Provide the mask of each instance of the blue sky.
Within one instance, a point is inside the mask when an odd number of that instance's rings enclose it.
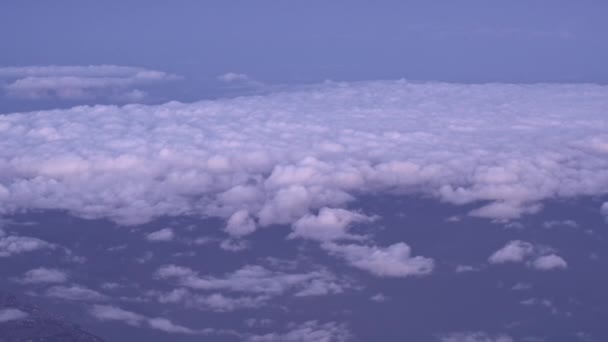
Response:
[[[604,63],[608,56],[606,40],[608,3],[603,1],[322,1],[186,1],[168,2],[128,1],[107,2],[81,1],[62,1],[42,3],[33,1],[6,1],[0,4],[0,39],[2,46],[0,65],[99,64],[131,65],[188,75],[188,80],[205,82],[219,74],[231,71],[249,74],[258,79],[274,83],[310,82],[327,79],[356,80],[398,78],[463,82],[607,82],[608,76]]]

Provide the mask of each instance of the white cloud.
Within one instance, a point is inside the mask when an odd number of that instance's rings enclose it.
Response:
[[[251,342],[336,342],[345,342],[353,339],[352,335],[344,324],[333,322],[321,323],[317,321],[309,321],[299,324],[290,324],[286,333],[271,333],[264,335],[248,335],[245,340]]]
[[[58,285],[50,288],[45,291],[45,296],[56,298],[75,301],[103,301],[107,299],[106,296],[94,290],[78,285],[74,285],[68,286]]]
[[[308,214],[302,217],[293,224],[294,230],[289,236],[291,238],[300,237],[323,241],[330,241],[338,239],[360,239],[361,237],[350,234],[348,231],[349,226],[358,222],[369,222],[371,218],[361,214],[346,210],[329,208],[324,207],[320,209],[318,215]]]
[[[55,98],[65,100],[109,99],[120,102],[142,101],[146,96],[145,92],[134,87],[144,86],[178,79],[177,76],[163,72],[141,68],[110,65],[92,65],[88,66],[37,66],[15,67],[0,67],[0,79],[6,79],[10,82],[3,87],[7,97],[34,99]]]
[[[371,300],[375,302],[384,302],[388,300],[389,300],[389,298],[383,294],[381,292],[370,297],[370,301]]]
[[[565,260],[561,257],[554,254],[550,254],[548,255],[540,256],[531,263],[532,267],[539,270],[545,270],[560,269],[567,268],[567,264]]]
[[[256,224],[254,220],[250,216],[249,212],[243,209],[237,211],[231,215],[227,222],[225,229],[230,235],[237,236],[243,236],[252,233],[256,230]]]
[[[40,239],[31,237],[19,236],[6,236],[4,237],[0,237],[0,257],[9,257],[13,255],[44,249],[52,249],[56,246],[52,244]]]
[[[196,290],[214,291],[219,290],[224,290],[232,292],[251,293],[269,296],[275,296],[290,292],[297,296],[323,295],[342,292],[344,286],[348,286],[326,270],[314,270],[302,273],[288,273],[280,271],[272,271],[258,265],[247,265],[231,273],[226,274],[222,277],[208,276],[202,276],[197,272],[189,268],[175,265],[166,265],[159,268],[156,273],[156,277],[160,279],[173,279],[181,286]]]
[[[412,257],[410,247],[404,243],[396,243],[387,247],[368,246],[351,244],[347,245],[341,245],[329,242],[322,245],[324,249],[343,258],[351,265],[358,268],[369,272],[377,276],[386,277],[399,277],[428,275],[432,272],[434,265],[433,259],[419,256]]]
[[[240,82],[245,82],[250,80],[249,76],[245,74],[239,73],[230,72],[217,76],[217,80],[227,83]]]
[[[227,230],[241,236],[261,227],[278,223],[291,224],[323,208],[343,208],[357,196],[392,192],[425,194],[453,204],[489,203],[472,211],[471,215],[507,220],[538,211],[545,199],[605,194],[608,187],[608,150],[597,147],[607,144],[604,113],[608,102],[608,86],[576,84],[503,85],[499,84],[467,85],[437,83],[418,84],[399,81],[354,83],[329,83],[266,95],[183,104],[77,107],[70,109],[6,115],[0,117],[0,212],[9,212],[20,209],[64,209],[82,217],[106,217],[124,224],[138,224],[162,215],[199,214],[234,220]],[[141,79],[164,79],[163,74],[141,72]]]
[[[90,314],[95,318],[101,321],[116,321],[123,322],[130,325],[137,326],[142,326],[144,325],[151,329],[162,331],[166,333],[172,333],[192,335],[205,335],[213,333],[221,333],[220,331],[216,332],[211,329],[196,330],[176,324],[166,318],[158,317],[150,317],[114,306],[108,305],[93,305],[90,309]]]
[[[601,214],[608,220],[608,202],[604,202],[601,207],[600,210]]]
[[[0,323],[2,323],[10,321],[23,319],[27,317],[28,315],[27,313],[21,310],[14,308],[3,308],[1,309],[0,310]]]
[[[63,283],[67,281],[68,276],[66,272],[61,270],[49,268],[38,268],[27,271],[18,281],[27,284],[40,283]]]
[[[492,254],[488,260],[492,263],[496,264],[512,262],[522,262],[528,257],[534,254],[534,247],[531,243],[519,240],[514,240],[509,242],[503,247]]]
[[[170,241],[174,239],[175,235],[172,229],[168,228],[164,228],[157,231],[150,233],[146,235],[146,239],[149,241],[158,242]]]
[[[490,334],[483,332],[453,332],[455,333],[446,334],[441,336],[441,341],[444,342],[514,342],[513,338],[507,335],[503,334]]]
[[[488,258],[488,261],[493,264],[514,263],[520,263],[525,262],[531,268],[539,270],[545,270],[562,269],[567,268],[567,262],[561,257],[553,253],[553,249],[549,247],[539,245],[535,245],[531,243],[519,240],[511,240],[506,245],[495,252]]]

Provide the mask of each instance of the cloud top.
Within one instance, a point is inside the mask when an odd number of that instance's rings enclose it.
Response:
[[[544,199],[605,193],[608,188],[608,129],[605,115],[608,109],[608,87],[595,85],[512,85],[500,84],[468,85],[395,81],[356,83],[328,83],[274,94],[182,104],[77,107],[69,109],[0,116],[0,211],[5,213],[21,209],[64,209],[82,217],[107,217],[124,224],[139,224],[164,215],[197,214],[225,218],[227,232],[238,237],[253,233],[258,227],[276,224],[295,224],[294,236],[325,240],[348,237],[348,225],[362,219],[357,214],[335,211],[364,193],[418,193],[456,204],[483,202],[470,214],[495,219],[510,219],[539,210]],[[165,74],[107,66],[102,71],[112,74],[131,73],[142,79],[163,79]],[[43,69],[3,70],[22,76],[69,72]],[[85,75],[97,75],[98,69],[75,69]]]

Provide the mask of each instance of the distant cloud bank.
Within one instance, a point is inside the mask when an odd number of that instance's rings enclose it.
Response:
[[[0,67],[0,84],[6,97],[33,100],[43,99],[76,100],[109,100],[113,102],[135,102],[144,100],[147,96],[146,92],[139,88],[170,81],[176,80],[180,77],[165,72],[135,67],[108,65],[70,66],[53,66]]]

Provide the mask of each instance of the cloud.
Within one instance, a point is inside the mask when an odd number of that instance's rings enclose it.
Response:
[[[225,229],[226,232],[233,236],[243,236],[252,233],[256,230],[256,223],[251,217],[248,211],[243,209],[244,210],[239,210],[232,214],[228,220]]]
[[[442,342],[514,342],[513,338],[507,335],[503,334],[494,334],[494,335],[483,332],[456,332],[443,335],[440,338]]]
[[[15,320],[20,320],[25,318],[29,315],[27,313],[21,310],[14,308],[3,308],[1,309],[0,310],[0,323],[2,323]]]
[[[557,269],[563,269],[567,268],[567,263],[563,258],[551,252],[554,250],[549,247],[537,245],[527,242],[519,240],[511,240],[506,245],[495,252],[488,258],[488,261],[493,264],[516,263],[526,262],[528,266],[534,269],[543,271]]]
[[[546,221],[542,223],[543,228],[547,228],[550,229],[558,227],[575,228],[579,227],[578,223],[576,221],[570,220],[549,220],[551,221]]]
[[[146,239],[149,241],[155,242],[170,241],[174,239],[175,235],[172,229],[168,228],[163,228],[163,229],[150,233],[146,235]]]
[[[386,277],[394,277],[421,276],[430,274],[434,267],[434,263],[433,259],[419,256],[412,257],[410,247],[404,243],[400,242],[386,247],[369,246],[352,244],[346,245],[340,245],[333,243],[327,243],[323,244],[323,248],[330,252],[343,258],[350,264],[355,267],[369,272],[377,276]]]
[[[379,293],[370,297],[370,300],[380,303],[380,302],[384,302],[390,299],[385,295],[381,293]]]
[[[604,202],[601,207],[600,209],[600,213],[604,216],[607,221],[608,221],[608,202]]]
[[[264,88],[271,89],[268,85],[254,79],[248,75],[243,73],[228,72],[224,74],[216,76],[216,80],[223,83],[224,87],[228,89],[249,90],[261,90]]]
[[[253,342],[328,342],[343,342],[352,340],[352,335],[344,324],[333,322],[321,323],[317,321],[309,321],[299,324],[290,324],[286,333],[271,333],[263,335],[250,335],[245,338],[246,341]]]
[[[45,291],[45,296],[55,298],[74,301],[103,301],[108,300],[106,296],[94,290],[78,285],[74,285],[68,286],[58,285],[50,288]]]
[[[247,265],[231,273],[227,273],[223,277],[207,276],[202,276],[190,268],[174,265],[166,265],[159,268],[156,273],[156,277],[160,279],[174,280],[181,286],[196,290],[213,291],[222,290],[239,293],[248,293],[261,295],[269,298],[291,292],[296,296],[316,296],[343,292],[343,288],[348,285],[324,269],[298,273],[289,273],[281,271],[272,271],[264,267],[256,265]]]
[[[134,326],[138,326],[145,325],[152,329],[162,331],[166,333],[189,334],[187,335],[202,334],[206,334],[210,332],[207,330],[195,330],[176,324],[165,318],[160,317],[152,318],[114,306],[108,305],[93,305],[89,312],[95,318],[101,321],[119,321]]]
[[[114,306],[106,305],[95,305],[91,307],[90,313],[97,319],[102,321],[115,320],[124,322],[130,325],[138,326],[145,320],[144,316],[136,313],[119,308]]]
[[[181,304],[189,308],[193,308],[205,311],[224,312],[228,312],[245,308],[257,308],[265,305],[270,300],[270,296],[265,294],[259,295],[225,295],[221,293],[201,294],[196,293],[184,288],[178,288],[165,293],[158,291],[149,291],[145,294],[149,297],[155,298],[159,303],[168,304],[166,303]]]
[[[179,77],[165,72],[132,67],[109,65],[91,65],[89,66],[36,66],[14,67],[0,67],[0,80],[5,79],[9,82],[3,86],[6,96],[31,100],[52,98],[64,100],[75,100],[108,99],[119,102],[136,102],[145,99],[147,94],[136,87],[146,86],[179,79]]]
[[[245,82],[250,80],[249,76],[245,74],[239,73],[230,72],[217,76],[217,80],[226,83],[241,82]]]
[[[567,268],[567,264],[565,260],[561,257],[554,254],[550,254],[548,255],[540,256],[531,263],[532,267],[539,270],[543,270],[562,269]]]
[[[66,282],[68,277],[67,273],[61,270],[49,268],[38,268],[27,271],[18,281],[25,284],[50,283],[62,283]]]
[[[346,210],[329,208],[324,207],[320,209],[318,215],[309,214],[305,215],[299,219],[293,224],[294,230],[289,236],[291,238],[299,237],[323,241],[330,241],[338,239],[360,239],[361,237],[350,234],[347,230],[352,223],[365,222],[369,222],[371,218],[361,214]]]
[[[338,278],[324,269],[312,270],[305,272],[272,271],[264,267],[256,265],[247,265],[231,273],[227,273],[222,276],[204,276],[189,268],[175,265],[166,265],[159,268],[156,273],[156,278],[169,281],[179,286],[169,292],[153,291],[147,291],[147,296],[151,297],[162,303],[174,303],[197,309],[220,312],[225,312],[245,308],[257,308],[265,305],[274,298],[285,294],[297,297],[319,296],[342,293],[345,289],[353,287],[351,283],[343,279]]]
[[[19,236],[6,236],[4,237],[0,237],[0,257],[9,257],[18,254],[35,251],[43,249],[52,249],[56,246],[52,244],[40,239],[31,237]]]
[[[339,236],[341,227],[333,225],[316,231],[305,224],[323,208],[330,210],[342,209],[362,195],[394,193],[426,195],[448,203],[478,205],[470,214],[504,221],[539,211],[546,199],[605,194],[608,187],[608,150],[597,147],[607,144],[604,110],[608,104],[608,86],[573,84],[506,85],[502,84],[466,85],[438,83],[410,83],[403,80],[353,83],[327,83],[296,90],[263,95],[183,104],[174,102],[155,106],[99,106],[6,115],[0,117],[0,212],[34,209],[61,209],[86,218],[106,217],[122,224],[140,224],[165,215],[198,214],[226,219],[226,232],[241,237],[269,224],[294,224],[295,236]],[[143,74],[143,79],[164,79],[163,74]]]
[[[455,272],[458,273],[465,273],[479,271],[479,268],[469,265],[459,265],[455,268]]]
[[[497,264],[512,262],[523,262],[527,257],[531,256],[534,252],[534,246],[530,243],[519,240],[515,240],[509,242],[503,247],[492,254],[488,260],[490,263]]]

